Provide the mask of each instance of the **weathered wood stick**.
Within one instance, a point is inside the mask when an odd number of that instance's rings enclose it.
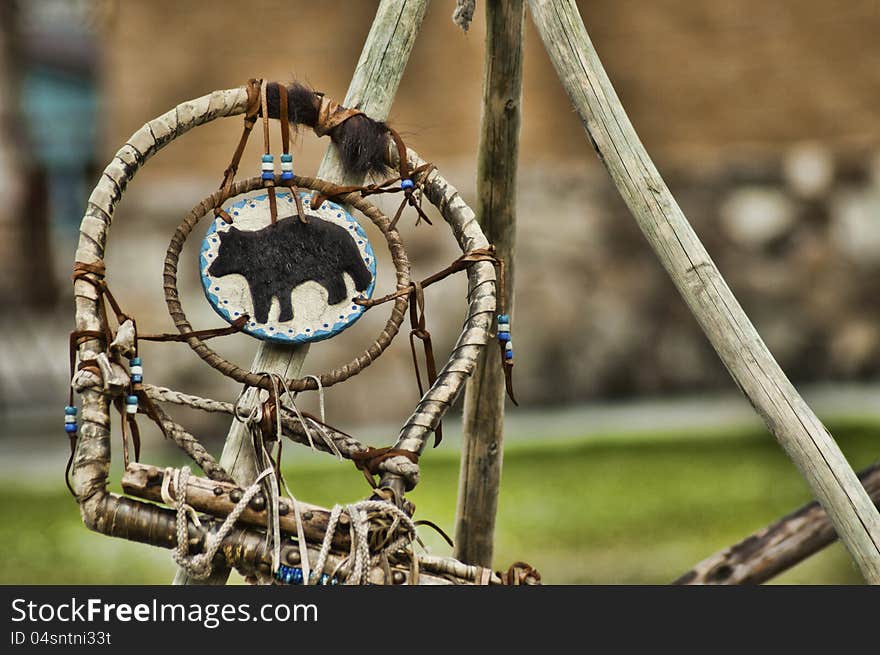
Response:
[[[100,521],[92,528],[105,535],[169,549],[177,547],[175,511],[137,500],[112,494],[105,494],[100,497]],[[270,575],[272,557],[271,548],[264,533],[246,528],[233,527],[223,540],[215,561],[215,566],[225,563],[234,567],[244,575]],[[420,574],[418,584],[429,585],[468,584],[503,584],[500,575],[493,573],[481,581],[479,569],[453,561],[433,557],[424,561],[420,560]],[[391,563],[392,579],[387,581],[382,566],[371,567],[369,573],[370,584],[412,584],[408,563]],[[188,522],[189,553],[194,554],[203,552],[207,535],[217,529],[220,521],[203,520],[201,529]],[[286,540],[281,546],[281,561],[290,566],[299,566],[302,560],[297,544]],[[338,567],[343,574],[347,573],[346,557],[348,553],[330,552],[324,572],[334,572]],[[318,548],[309,545],[309,558],[317,561]]]
[[[192,475],[188,478],[185,502],[197,511],[222,519],[229,515],[242,495],[244,490],[235,485]],[[121,482],[124,493],[143,499],[163,503],[161,488],[165,470],[155,466],[131,463],[124,472]],[[300,511],[305,535],[308,540],[320,545],[326,533],[329,521],[329,510],[296,500]],[[258,494],[237,520],[243,524],[266,528],[268,517],[265,498]],[[281,499],[279,510],[281,531],[291,535],[297,535],[297,527],[290,499]],[[334,535],[333,544],[335,548],[346,549],[350,548],[350,538],[346,527],[349,518],[344,514],[339,517],[343,528]]]
[[[817,500],[825,507],[836,530],[868,583],[880,584],[880,515],[831,435],[793,387],[757,333],[676,202],[636,134],[597,55],[573,0],[529,0],[531,15],[560,78],[585,127],[587,134],[636,221],[735,381],[803,475]]]
[[[427,8],[428,0],[382,0],[368,35],[343,104],[347,107],[360,109],[375,120],[386,120]],[[247,486],[257,477],[255,458],[247,426],[237,421],[232,421],[219,464],[233,475],[238,483]],[[309,348],[308,344],[291,347],[262,341],[250,370],[280,375],[285,378],[299,377]],[[317,174],[321,179],[342,184],[357,184],[363,181],[344,174],[336,149],[330,147],[326,152]],[[223,585],[228,576],[219,571],[209,582]],[[181,569],[175,577],[174,584],[187,584],[186,575]],[[252,403],[258,392],[251,389],[245,401]]]
[[[739,542],[703,560],[677,579],[673,584],[760,584],[787,570],[836,541],[837,535],[825,510],[815,500]],[[860,472],[859,478],[875,505],[880,507],[880,463]]]
[[[505,289],[498,292],[498,304],[508,315],[513,313],[513,283],[516,222],[516,183],[522,91],[522,69],[524,0],[505,2],[489,2],[485,4],[487,26],[482,108],[482,120],[477,173],[477,219],[487,238],[496,247],[496,254],[505,264]],[[461,561],[488,567],[492,564],[495,524],[503,456],[502,447],[506,390],[499,349],[489,344],[480,355],[474,372],[467,384],[464,401],[462,455],[460,469],[455,539],[455,557]]]

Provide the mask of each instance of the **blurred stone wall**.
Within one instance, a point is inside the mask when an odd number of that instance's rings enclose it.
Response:
[[[591,0],[579,3],[591,34],[634,124],[729,283],[783,366],[797,381],[876,377],[880,358],[876,278],[880,260],[880,39],[880,13],[874,0],[825,3],[814,0],[742,1],[704,0]],[[534,31],[527,21],[524,87],[516,308],[517,385],[526,404],[731,386],[727,376],[598,165]],[[294,75],[341,100],[377,3],[254,0],[248,4],[156,0],[114,3],[104,22],[102,140],[106,160],[137,127],[180,101],[257,76],[286,80]],[[147,330],[171,329],[161,294],[161,262],[171,231],[187,210],[216,187],[238,137],[241,121],[229,118],[191,132],[153,159],[128,189],[110,239],[109,282]],[[467,36],[450,23],[452,2],[433,2],[390,118],[410,144],[431,160],[472,200],[479,124],[483,39],[482,7]],[[378,417],[397,420],[415,400],[407,346],[401,342],[365,373],[330,396],[331,408],[353,420]],[[153,348],[152,375],[170,385],[229,397],[238,387],[220,379],[183,346]],[[429,292],[429,318],[441,357],[460,327],[464,287],[460,279]],[[404,235],[420,276],[446,265],[456,253],[443,226],[406,228]],[[370,340],[386,317],[380,307],[342,338],[312,347],[310,372],[340,363]],[[185,303],[198,327],[218,324],[200,295],[194,264],[183,280]],[[299,171],[314,172],[326,142],[302,133],[296,162]],[[246,364],[256,346],[247,338],[234,338],[217,347]],[[243,174],[258,167],[259,138],[244,156]]]

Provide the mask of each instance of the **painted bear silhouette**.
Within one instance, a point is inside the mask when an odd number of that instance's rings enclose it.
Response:
[[[305,224],[296,217],[286,218],[259,230],[243,231],[233,226],[227,232],[218,231],[220,243],[217,257],[207,271],[211,276],[220,277],[232,274],[240,274],[246,279],[251,293],[256,321],[264,324],[267,320],[273,296],[279,299],[280,309],[279,322],[293,319],[292,290],[306,281],[315,281],[327,290],[329,306],[347,300],[346,285],[343,275],[347,273],[353,280],[358,291],[366,290],[373,279],[351,234],[340,225],[310,215]]]

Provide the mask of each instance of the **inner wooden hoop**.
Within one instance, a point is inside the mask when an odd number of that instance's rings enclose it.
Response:
[[[254,177],[234,183],[229,197],[225,199],[219,190],[199,203],[189,212],[175,231],[167,250],[163,273],[165,298],[169,313],[176,327],[196,354],[208,364],[223,374],[241,383],[271,391],[274,385],[266,374],[248,371],[223,358],[196,335],[182,307],[177,284],[178,260],[186,239],[200,220],[226,199],[263,188],[262,178]],[[394,301],[389,319],[376,339],[366,350],[346,364],[318,376],[322,387],[330,387],[359,373],[383,353],[397,334],[404,318],[409,299],[405,294]],[[353,207],[369,218],[385,237],[396,272],[398,289],[407,288],[411,283],[409,262],[399,233],[383,213],[356,192],[334,197],[337,202]],[[330,193],[337,187],[320,179],[295,176],[293,179],[277,186],[305,188],[322,193]],[[318,384],[314,377],[292,378],[284,382],[291,391],[317,390]]]

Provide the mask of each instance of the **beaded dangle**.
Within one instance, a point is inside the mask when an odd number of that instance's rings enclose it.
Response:
[[[285,152],[280,156],[281,164],[281,181],[287,181],[292,180],[294,176],[293,171],[292,156],[289,152]]]
[[[513,363],[514,352],[511,338],[509,314],[500,314],[497,318],[497,338],[503,350],[505,362]]]
[[[261,174],[261,178],[264,182],[269,182],[274,181],[275,174],[274,169],[274,156],[271,154],[264,154],[262,157]]]
[[[510,316],[507,312],[506,297],[507,293],[505,268],[503,259],[496,259],[497,282],[499,291],[498,296],[498,308],[499,313],[496,318],[497,329],[496,334],[501,353],[501,362],[505,378],[505,385],[507,393],[513,403],[518,405],[514,392],[512,376],[514,361],[514,351],[510,323]]]
[[[142,361],[140,357],[134,357],[129,360],[130,369],[129,369],[132,386],[139,384],[143,382],[143,372]]]
[[[64,415],[64,423],[65,431],[70,437],[76,434],[78,429],[77,420],[77,406],[69,405],[65,406]]]
[[[131,394],[126,396],[125,403],[126,413],[133,416],[138,413],[138,397],[135,392],[143,382],[143,372],[142,361],[140,357],[136,356],[129,359],[129,366]]]
[[[304,574],[302,568],[298,567],[294,567],[282,564],[279,567],[275,575],[276,580],[284,584],[296,585],[300,585],[304,584]],[[324,573],[319,578],[317,584],[324,586],[328,585],[333,586],[337,585],[338,581],[335,577],[331,578],[328,574]]]

